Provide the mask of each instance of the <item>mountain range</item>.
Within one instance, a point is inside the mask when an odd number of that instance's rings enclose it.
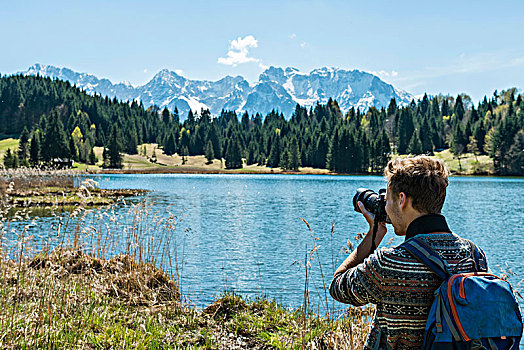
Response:
[[[317,102],[323,104],[331,98],[337,101],[342,111],[346,111],[352,108],[366,110],[373,106],[378,108],[387,107],[391,99],[395,98],[398,105],[409,104],[414,96],[385,82],[375,75],[358,70],[347,70],[326,67],[313,70],[308,75],[295,68],[270,67],[260,74],[258,81],[250,84],[243,76],[226,76],[218,81],[196,80],[188,79],[172,71],[164,69],[159,72],[147,83],[141,86],[134,86],[129,83],[113,83],[109,80],[85,73],[79,73],[67,68],[62,68],[49,65],[35,64],[27,70],[19,73],[25,75],[37,75],[65,80],[90,94],[98,94],[125,101],[141,101],[145,107],[156,105],[161,108],[166,107],[171,110],[178,109],[181,120],[185,119],[189,110],[200,112],[201,108],[209,109],[212,114],[217,115],[223,110],[231,110],[240,113],[247,112],[251,114],[260,113],[263,117],[273,109],[282,112],[287,118],[291,116],[297,103],[304,107],[314,106]]]

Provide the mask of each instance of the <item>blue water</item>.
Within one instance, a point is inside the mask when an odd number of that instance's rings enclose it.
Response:
[[[320,246],[312,262],[310,289],[312,297],[324,294],[322,278],[318,261],[319,258],[326,285],[333,270],[347,255],[341,251],[348,239],[353,240],[356,233],[367,231],[367,224],[361,215],[353,211],[351,200],[357,187],[365,187],[377,190],[386,186],[383,177],[370,176],[258,175],[201,175],[167,174],[163,175],[106,175],[99,178],[100,186],[108,188],[140,188],[152,190],[146,197],[154,202],[158,209],[173,206],[182,219],[177,229],[183,239],[179,241],[179,256],[183,253],[182,279],[184,291],[196,305],[205,305],[224,289],[231,289],[248,296],[267,295],[295,308],[303,302],[305,274],[304,259],[315,244]],[[523,245],[524,203],[524,179],[452,177],[443,211],[452,231],[475,242],[486,251],[491,270],[500,274],[499,266],[506,268],[506,263],[516,275],[512,279],[515,284],[524,273]],[[403,239],[395,236],[391,228],[384,242],[393,239],[392,244],[399,244]],[[311,233],[300,218],[306,220],[312,229]],[[330,231],[333,223],[334,227],[333,236]]]
[[[276,175],[146,174],[142,175],[105,175],[94,177],[103,188],[140,188],[152,191],[139,199],[151,202],[161,217],[168,210],[177,215],[176,242],[179,268],[182,279],[182,292],[196,305],[202,307],[212,302],[223,290],[228,289],[249,297],[267,296],[291,307],[298,307],[304,302],[305,260],[309,251],[316,245],[320,246],[314,254],[309,273],[309,289],[312,306],[322,308],[321,299],[325,299],[324,282],[328,286],[333,270],[347,256],[342,250],[348,239],[353,240],[356,234],[369,230],[364,218],[353,210],[351,201],[356,189],[362,186],[376,190],[387,185],[381,176]],[[514,286],[524,277],[523,247],[524,243],[523,225],[524,221],[524,179],[510,178],[453,177],[450,181],[447,198],[443,210],[452,231],[475,242],[486,251],[490,268],[500,275],[499,265],[506,268],[506,263],[517,276],[510,277]],[[390,227],[383,244],[391,238],[394,245],[403,241]],[[49,225],[49,219],[41,219],[36,225]],[[309,223],[312,233],[301,219]]]

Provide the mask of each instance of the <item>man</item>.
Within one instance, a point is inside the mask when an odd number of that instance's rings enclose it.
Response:
[[[376,313],[370,333],[364,349],[421,349],[427,317],[434,298],[434,292],[442,282],[437,275],[432,272],[405,249],[400,246],[386,249],[378,249],[371,254],[373,215],[359,202],[359,207],[370,226],[370,230],[359,245],[336,270],[330,288],[330,293],[335,300],[359,306],[371,303],[376,305]],[[404,236],[408,239],[419,234],[457,273],[475,271],[471,258],[471,244],[450,231],[444,217],[440,214],[445,198],[449,172],[441,161],[421,156],[413,158],[396,159],[389,162],[384,172],[388,182],[386,197],[386,211],[392,223],[396,235]],[[378,247],[386,233],[385,223],[379,223],[375,243]],[[487,265],[483,252],[481,252],[480,271],[486,271]]]

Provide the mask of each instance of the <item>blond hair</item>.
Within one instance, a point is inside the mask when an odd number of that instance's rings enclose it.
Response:
[[[442,161],[425,156],[419,156],[410,158],[399,158],[389,161],[384,171],[384,175],[388,180],[388,187],[393,193],[397,195],[402,192],[412,199],[413,208],[424,213],[440,213],[443,206],[446,194],[446,188],[449,183],[448,179],[449,171]]]

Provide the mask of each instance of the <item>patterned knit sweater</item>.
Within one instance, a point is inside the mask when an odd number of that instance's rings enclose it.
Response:
[[[426,321],[434,298],[434,293],[441,283],[441,279],[424,265],[416,260],[406,249],[399,246],[393,248],[381,249],[372,254],[362,263],[346,272],[335,275],[330,287],[330,293],[334,299],[341,302],[359,306],[369,303],[376,304],[376,313],[371,330],[364,349],[421,349]],[[421,234],[420,237],[448,262],[454,273],[469,272],[474,271],[474,263],[470,260],[471,254],[471,247],[467,240],[463,239],[452,233],[440,233],[436,234]],[[484,253],[479,249],[481,253],[480,270],[487,271],[487,264]]]

